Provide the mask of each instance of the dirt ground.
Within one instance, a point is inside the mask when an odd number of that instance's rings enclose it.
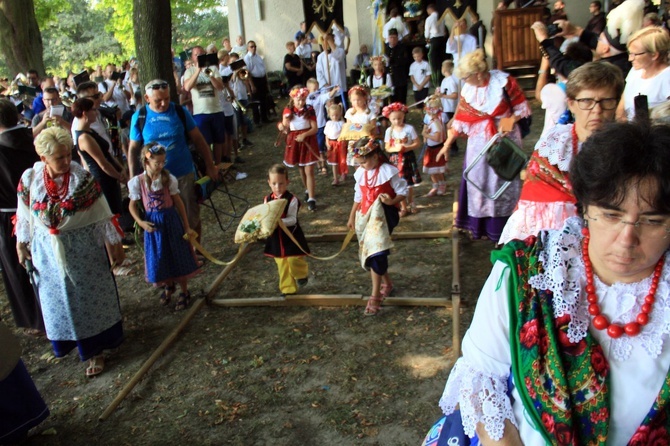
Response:
[[[454,359],[451,353],[452,322],[450,309],[439,307],[385,307],[377,317],[363,317],[363,307],[226,307],[205,305],[176,340],[111,416],[104,423],[97,419],[152,353],[186,314],[158,305],[159,291],[145,282],[142,273],[117,279],[127,341],[108,358],[104,374],[88,380],[76,353],[56,361],[47,340],[19,335],[24,348],[23,359],[51,411],[50,417],[33,431],[26,444],[33,445],[141,445],[191,444],[196,445],[292,445],[309,443],[331,445],[418,445],[441,413],[437,404]],[[450,238],[397,240],[389,263],[397,297],[450,297],[452,274]],[[345,294],[370,295],[370,277],[359,265],[355,242],[333,261],[310,261],[309,283],[301,292],[308,294]],[[230,184],[230,191],[257,205],[268,192],[266,168],[282,159],[283,149],[272,147],[277,134],[274,125],[264,125],[248,136],[256,144],[240,153],[247,162],[239,167],[250,177]],[[253,298],[279,296],[275,263],[262,255],[262,246],[256,243],[222,284],[215,298]],[[421,213],[403,218],[396,232],[442,231],[451,229],[453,195],[461,179],[464,141],[460,141],[461,152],[450,161],[448,194],[444,197],[421,198],[431,188],[428,176],[415,191]],[[317,176],[318,211],[312,214],[303,207],[298,218],[307,235],[345,231],[353,196],[353,179],[339,187],[331,187],[332,176]],[[478,293],[490,269],[491,241],[462,241],[460,255],[462,300],[461,336],[469,324]],[[219,259],[230,260],[238,248],[232,242],[236,220],[223,232],[214,221],[212,209],[202,208],[204,245]],[[209,286],[223,268],[208,262],[190,287],[196,292]],[[524,142],[529,151],[541,132],[543,115],[536,103],[533,132]],[[339,243],[322,242],[309,245],[316,255],[330,255],[339,248]],[[217,192],[214,205],[221,211],[231,210],[226,195]],[[289,189],[302,196],[298,173],[292,174]],[[12,321],[5,299],[1,299],[0,318]],[[141,251],[133,245],[127,254],[142,264]],[[420,115],[415,109],[408,118],[419,130]]]

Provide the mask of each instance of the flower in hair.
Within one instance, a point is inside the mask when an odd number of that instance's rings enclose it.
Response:
[[[393,112],[399,111],[405,114],[407,114],[409,110],[408,111],[408,107],[404,104],[400,102],[396,102],[384,107],[382,111],[382,113],[384,117],[389,118],[390,114]]]
[[[291,90],[289,94],[291,98],[295,99],[296,98],[305,98],[309,95],[309,91],[307,88],[303,87],[301,88],[295,88]]]
[[[362,138],[352,147],[349,150],[354,158],[363,157],[368,155],[376,151],[381,149],[381,144],[379,140],[373,138],[365,137]]]
[[[367,97],[368,95],[367,89],[364,86],[360,85],[354,85],[354,86],[350,88],[348,92],[348,96],[350,96],[354,93],[360,94],[361,95]]]

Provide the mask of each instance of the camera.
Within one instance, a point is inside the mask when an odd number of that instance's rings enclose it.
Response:
[[[547,26],[547,29],[549,37],[553,37],[557,34],[561,32],[562,32],[562,28],[561,28],[556,24],[552,23]]]

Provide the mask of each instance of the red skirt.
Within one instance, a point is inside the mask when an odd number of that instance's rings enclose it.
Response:
[[[423,165],[424,169],[439,168],[445,167],[447,163],[444,157],[437,161],[437,155],[443,146],[441,144],[434,146],[427,146],[424,154]]]
[[[328,164],[331,165],[338,166],[338,172],[340,175],[348,173],[347,156],[348,141],[329,140],[328,159]]]
[[[302,143],[295,140],[298,135],[307,132],[309,129],[304,130],[290,131],[287,137],[287,141],[284,158],[284,164],[289,167],[301,166],[305,166],[317,163],[319,156],[316,135],[308,136]]]

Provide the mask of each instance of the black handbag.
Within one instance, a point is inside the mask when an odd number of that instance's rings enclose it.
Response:
[[[485,157],[486,161],[489,165],[499,177],[507,181],[512,181],[516,179],[529,160],[529,156],[522,151],[513,141],[503,136],[487,151]]]

